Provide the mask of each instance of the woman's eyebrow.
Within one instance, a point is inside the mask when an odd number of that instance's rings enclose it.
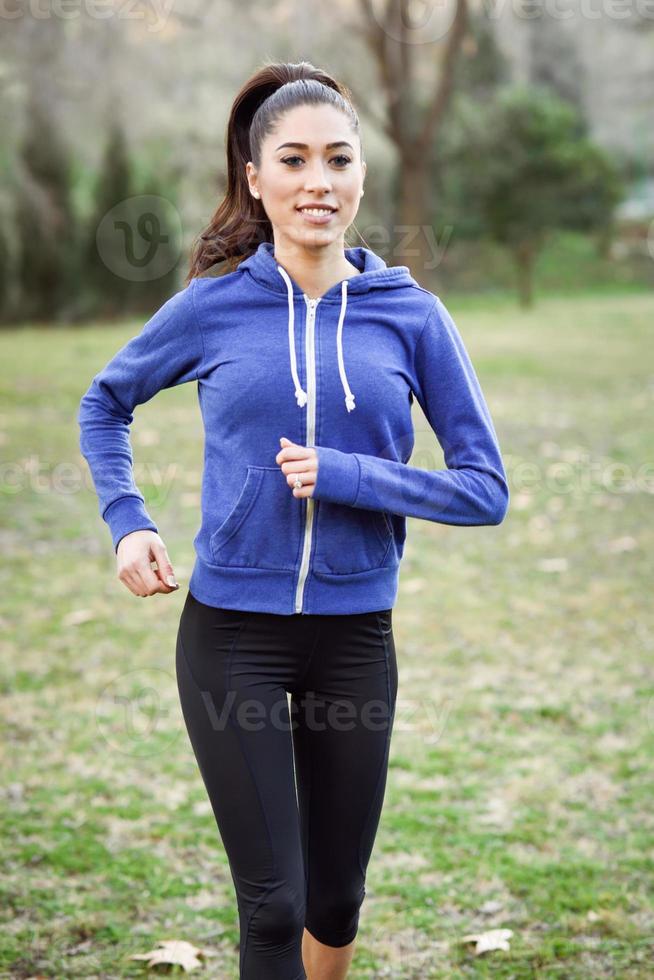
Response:
[[[292,147],[302,149],[309,149],[309,145],[299,142],[286,142],[277,147],[276,151],[285,147]],[[330,149],[343,146],[346,146],[353,150],[352,145],[346,141],[337,141],[331,143],[325,144],[325,149]]]

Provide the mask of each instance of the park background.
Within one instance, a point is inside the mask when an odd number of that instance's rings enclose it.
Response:
[[[442,297],[463,335],[494,419],[510,483],[510,511],[500,527],[460,528],[411,520],[394,620],[400,684],[385,807],[370,866],[352,980],[472,977],[651,977],[654,967],[652,760],[654,733],[652,582],[654,214],[654,11],[643,3],[331,0],[118,2],[5,3],[0,14],[0,334],[2,482],[2,787],[0,977],[136,977],[184,967],[131,959],[165,940],[183,940],[200,950],[196,976],[236,978],[238,926],[229,868],[180,715],[174,673],[174,639],[193,559],[191,543],[199,522],[202,432],[194,385],[165,391],[137,410],[132,432],[136,481],[166,542],[182,590],[141,603],[116,579],[114,552],[78,445],[77,406],[92,377],[182,283],[192,245],[225,189],[224,130],[232,98],[249,75],[266,61],[311,61],[348,85],[359,113],[368,168],[365,197],[346,244],[366,244]],[[415,401],[416,446],[411,465],[443,467],[441,450]]]

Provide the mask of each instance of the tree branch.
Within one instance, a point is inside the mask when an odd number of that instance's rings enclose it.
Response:
[[[456,62],[467,26],[468,15],[467,0],[455,0],[457,5],[454,20],[449,32],[443,60],[442,69],[437,80],[432,100],[427,110],[425,119],[419,136],[416,142],[416,154],[428,153],[436,131],[445,111],[452,91]]]

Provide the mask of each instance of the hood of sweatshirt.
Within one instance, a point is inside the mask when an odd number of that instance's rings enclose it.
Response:
[[[346,328],[348,296],[365,294],[373,290],[388,290],[418,285],[407,266],[389,267],[381,257],[369,249],[358,246],[344,249],[345,258],[360,271],[329,288],[317,301],[323,303],[340,303],[340,310],[336,338],[336,351],[340,377],[348,413],[356,408],[355,397],[350,388],[343,351],[343,332]],[[297,367],[294,306],[296,298],[311,300],[274,257],[274,243],[262,242],[254,253],[240,263],[236,271],[246,274],[262,286],[287,297],[288,309],[288,343],[291,374],[294,385],[294,394],[299,407],[305,407],[309,394],[301,387]]]

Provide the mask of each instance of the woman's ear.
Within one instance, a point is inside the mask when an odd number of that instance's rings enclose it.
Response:
[[[256,198],[260,198],[260,194],[256,188],[255,179],[256,169],[250,160],[246,164],[246,176],[251,194]]]

